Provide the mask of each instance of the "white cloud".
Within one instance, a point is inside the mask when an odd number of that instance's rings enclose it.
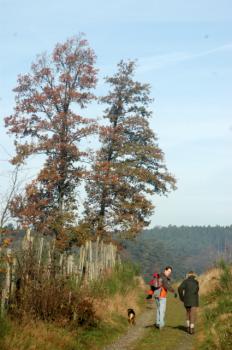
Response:
[[[182,51],[178,52],[173,52],[155,55],[147,57],[141,57],[139,60],[139,67],[138,71],[141,73],[154,70],[158,70],[171,65],[180,63],[185,61],[189,61],[222,52],[231,52],[232,50],[232,43],[228,43],[211,49],[196,53],[191,53]]]

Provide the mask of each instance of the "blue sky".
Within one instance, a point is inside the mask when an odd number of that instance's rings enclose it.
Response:
[[[113,73],[119,59],[138,59],[137,79],[150,84],[152,89],[154,117],[151,122],[152,127],[159,137],[159,144],[165,153],[167,166],[178,180],[178,190],[172,193],[166,198],[153,197],[156,211],[152,219],[152,225],[184,224],[189,225],[231,225],[232,191],[232,70],[232,2],[228,0],[195,1],[173,0],[159,1],[153,0],[135,1],[130,0],[106,1],[42,0],[35,2],[27,0],[0,0],[0,105],[1,117],[0,130],[1,134],[0,147],[0,193],[7,184],[7,173],[9,166],[6,161],[9,153],[13,152],[12,140],[7,136],[3,126],[3,117],[11,113],[14,102],[12,89],[16,84],[17,74],[28,72],[36,54],[46,51],[51,51],[55,44],[81,32],[85,33],[91,47],[95,50],[101,77]],[[30,161],[31,175],[36,168],[36,160]],[[101,112],[93,107],[88,110],[96,116]],[[100,78],[98,92],[102,90]]]

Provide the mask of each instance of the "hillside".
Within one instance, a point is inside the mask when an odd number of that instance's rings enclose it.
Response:
[[[209,268],[218,260],[222,258],[226,261],[230,260],[232,256],[232,226],[223,227],[221,226],[183,226],[179,227],[175,226],[169,226],[167,227],[155,227],[152,229],[143,231],[141,235],[132,241],[124,241],[123,245],[125,249],[124,254],[140,265],[142,274],[150,276],[153,271],[160,270],[166,265],[172,265],[174,268],[174,279],[182,278],[188,270],[194,270],[199,274]]]

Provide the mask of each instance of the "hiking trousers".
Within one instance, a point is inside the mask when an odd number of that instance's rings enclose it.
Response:
[[[155,298],[156,304],[156,323],[160,328],[164,327],[165,323],[165,319],[166,305],[166,298]]]

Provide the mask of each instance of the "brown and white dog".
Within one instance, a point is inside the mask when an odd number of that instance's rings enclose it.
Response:
[[[130,308],[129,310],[128,308],[128,320],[129,324],[135,325],[135,312],[134,310]]]

